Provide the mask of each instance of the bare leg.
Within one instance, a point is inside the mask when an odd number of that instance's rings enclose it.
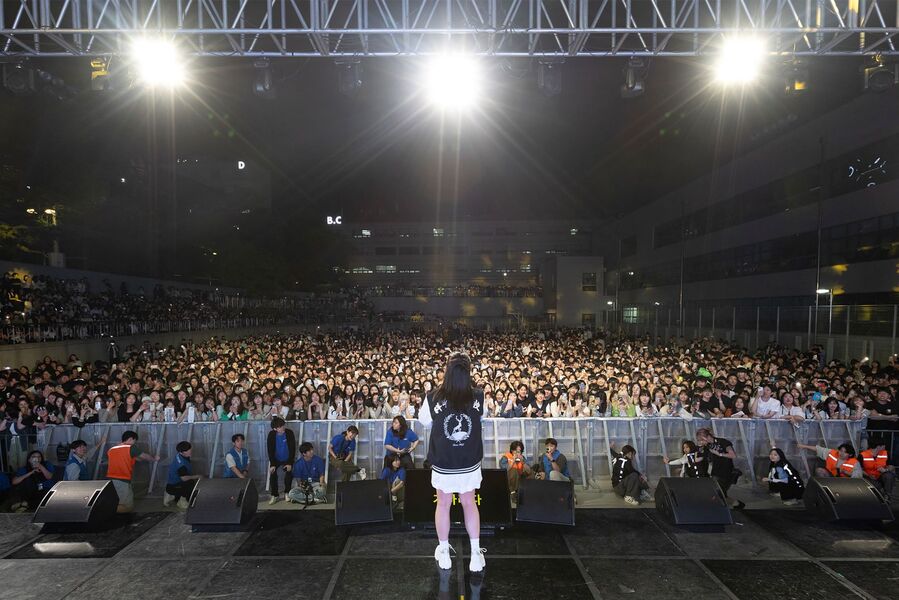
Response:
[[[474,491],[471,491],[461,494],[461,502],[463,509],[466,529],[471,539],[479,539],[480,523],[479,511],[475,502]]]
[[[447,494],[438,489],[437,492],[437,505],[435,511],[435,524],[439,542],[448,542],[450,527],[450,510],[453,494]],[[466,513],[466,523],[467,521],[467,511]]]

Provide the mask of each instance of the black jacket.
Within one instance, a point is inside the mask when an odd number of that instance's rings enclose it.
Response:
[[[483,393],[475,388],[473,405],[465,412],[457,413],[452,410],[445,399],[435,399],[432,394],[428,399],[428,405],[433,423],[431,428],[428,452],[428,461],[433,471],[447,475],[460,475],[476,471],[480,468],[484,453],[482,435],[481,419],[483,414]]]
[[[288,464],[292,465],[295,461],[296,447],[296,439],[292,430],[285,428],[285,432],[287,440],[288,452],[288,460],[283,464]],[[275,459],[276,449],[275,444],[276,433],[274,430],[270,430],[267,439],[267,450],[270,466],[276,466],[279,464]]]
[[[612,483],[613,487],[615,486],[631,473],[640,473],[634,468],[633,461],[626,457],[622,454],[614,450],[610,449],[610,453],[613,459],[611,470]]]

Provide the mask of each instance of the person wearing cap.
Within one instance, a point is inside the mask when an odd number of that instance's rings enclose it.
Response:
[[[176,454],[169,466],[163,501],[163,505],[167,507],[175,503],[182,509],[187,509],[189,499],[197,483],[203,476],[193,474],[191,462],[192,446],[188,441],[181,441],[176,446]]]
[[[122,513],[132,512],[134,506],[134,498],[132,484],[133,471],[135,463],[139,460],[149,462],[159,462],[159,456],[151,455],[140,451],[135,445],[138,440],[138,433],[129,430],[124,432],[121,437],[121,444],[114,446],[107,451],[107,471],[106,478],[111,480],[118,495],[119,501],[117,512]]]
[[[883,436],[869,439],[869,448],[860,453],[861,463],[865,478],[881,490],[887,498],[888,502],[892,502],[893,492],[895,481],[895,467],[888,464],[889,457],[886,448],[886,440]]]

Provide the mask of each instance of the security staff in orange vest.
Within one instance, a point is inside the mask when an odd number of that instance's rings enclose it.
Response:
[[[511,443],[509,451],[503,455],[500,460],[500,468],[506,470],[510,491],[514,499],[517,494],[521,478],[522,479],[534,476],[533,472],[524,455],[524,447],[521,441],[516,440]]]
[[[886,447],[886,440],[878,437],[869,439],[870,448],[861,452],[862,467],[866,478],[883,491],[887,498],[891,503],[895,479],[895,467],[887,464],[889,456]]]
[[[134,445],[138,439],[138,433],[128,430],[121,435],[122,443],[111,448],[107,452],[108,464],[106,478],[111,480],[120,500],[116,512],[123,513],[132,512],[134,505],[134,499],[132,485],[133,468],[137,460],[150,461],[159,461],[160,457],[141,452]]]
[[[855,449],[850,443],[843,443],[836,449],[830,449],[823,447],[798,444],[799,448],[816,451],[817,457],[825,462],[825,468],[818,467],[815,473],[817,477],[840,477],[863,478],[863,472],[860,463],[856,457]]]

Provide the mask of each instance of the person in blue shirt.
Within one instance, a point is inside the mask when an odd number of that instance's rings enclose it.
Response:
[[[247,449],[244,446],[245,438],[243,434],[237,433],[232,436],[232,448],[226,453],[223,478],[238,478],[245,479],[249,477],[249,473],[248,469],[250,460]]]
[[[380,479],[385,480],[389,483],[392,500],[396,503],[403,502],[404,496],[404,486],[406,475],[406,471],[402,464],[402,456],[398,453],[388,457],[389,465],[384,467],[381,474]]]
[[[275,504],[280,498],[278,490],[278,471],[284,472],[284,492],[285,498],[292,486],[292,470],[296,453],[296,439],[292,430],[286,428],[286,423],[282,417],[273,417],[271,424],[271,429],[267,438],[267,450],[269,462],[269,491],[271,496],[268,504]]]
[[[91,460],[98,450],[105,445],[106,437],[104,436],[98,445],[93,449],[89,451],[87,443],[83,440],[74,440],[70,445],[70,454],[66,463],[63,478],[64,481],[86,481],[92,479],[87,463]]]
[[[386,434],[384,443],[385,451],[384,468],[389,467],[395,455],[400,455],[403,469],[414,469],[415,467],[412,455],[413,452],[420,442],[418,436],[410,429],[404,415],[394,417],[391,425]]]
[[[54,478],[55,466],[45,461],[42,452],[36,450],[29,453],[26,465],[17,470],[12,480],[13,492],[18,501],[11,506],[12,510],[19,512],[34,510],[55,483]]]
[[[366,477],[365,469],[357,467],[352,461],[353,454],[356,448],[356,443],[355,439],[359,432],[355,425],[351,425],[344,432],[333,437],[329,445],[328,449],[331,461],[334,466],[342,472],[342,481],[349,481],[353,475],[358,473],[360,479],[364,480]]]
[[[180,509],[186,509],[188,505],[188,500],[198,481],[203,475],[193,475],[192,470],[191,460],[192,446],[188,441],[181,441],[176,446],[176,454],[169,466],[163,502],[164,506],[170,506],[175,502]]]
[[[325,476],[326,467],[323,458],[315,455],[313,444],[304,441],[299,448],[300,456],[293,466],[293,478],[299,485],[290,490],[286,501],[307,504],[311,495],[313,502],[327,503]]]

